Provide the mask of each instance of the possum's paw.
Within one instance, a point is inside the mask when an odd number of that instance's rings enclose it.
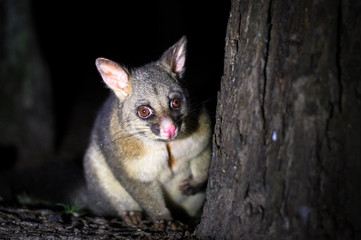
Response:
[[[128,211],[123,215],[123,219],[126,224],[133,226],[138,226],[143,224],[143,216],[142,212],[138,211]]]
[[[179,190],[185,195],[190,196],[188,195],[193,195],[199,192],[202,188],[204,184],[202,183],[200,184],[195,182],[193,178],[191,176],[187,178],[180,182],[179,186]]]
[[[153,231],[183,231],[189,228],[188,227],[188,226],[178,221],[172,220],[159,220],[153,223],[155,224],[151,227],[152,232]]]

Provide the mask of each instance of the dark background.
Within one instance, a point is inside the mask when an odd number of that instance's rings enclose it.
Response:
[[[95,67],[95,58],[100,57],[105,57],[130,67],[139,66],[158,59],[164,51],[176,42],[185,34],[188,39],[188,48],[186,64],[186,76],[187,80],[200,97],[208,103],[213,113],[217,92],[223,71],[224,48],[226,27],[230,7],[228,1],[102,1],[72,2],[34,1],[32,7],[34,26],[42,54],[50,70],[53,93],[53,103],[55,118],[55,151],[78,151],[78,155],[83,153],[88,136],[97,111],[109,92],[102,81]]]

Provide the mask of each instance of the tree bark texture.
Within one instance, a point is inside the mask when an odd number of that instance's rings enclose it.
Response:
[[[5,0],[0,2],[0,110],[0,152],[5,164],[15,160],[18,167],[33,166],[42,160],[52,152],[54,131],[53,126],[53,118],[51,110],[51,98],[50,77],[40,52],[32,23],[30,7],[30,1],[24,0]],[[12,156],[5,156],[10,152]],[[1,170],[4,170],[3,165]]]
[[[227,29],[224,73],[218,98],[215,132],[213,145],[214,149],[207,192],[207,198],[201,222],[197,230],[199,235],[222,239],[361,239],[361,195],[360,191],[361,173],[361,85],[360,76],[361,2],[349,0],[293,1],[267,0],[246,1],[233,0]]]

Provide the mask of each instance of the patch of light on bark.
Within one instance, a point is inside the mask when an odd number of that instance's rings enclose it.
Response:
[[[272,140],[275,141],[277,140],[277,135],[276,131],[273,131],[272,136]]]

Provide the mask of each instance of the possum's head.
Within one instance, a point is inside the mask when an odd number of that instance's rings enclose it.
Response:
[[[149,138],[154,140],[169,141],[174,140],[180,133],[188,112],[187,94],[185,90],[181,87],[180,82],[185,69],[186,38],[184,36],[174,45],[167,50],[158,61],[129,71],[125,68],[110,60],[102,58],[97,58],[96,63],[97,67],[104,81],[113,91],[120,101],[121,112],[119,116],[126,129],[129,134],[142,138]]]

